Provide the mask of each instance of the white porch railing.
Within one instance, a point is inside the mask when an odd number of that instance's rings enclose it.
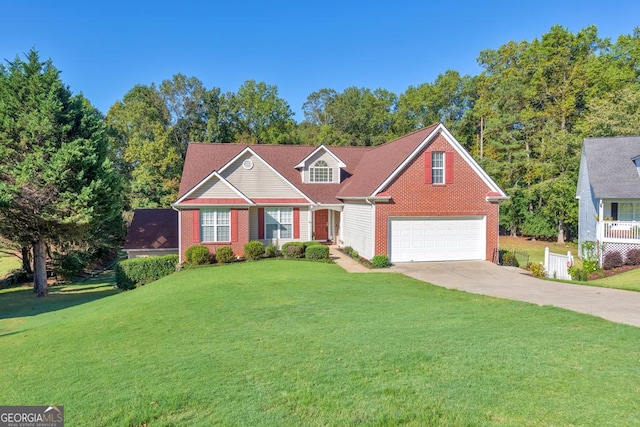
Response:
[[[567,252],[567,255],[551,253],[548,247],[545,250],[545,256],[544,267],[547,277],[566,280],[571,280],[571,277],[569,273],[568,268],[573,265],[574,260],[571,252]]]
[[[635,240],[640,241],[640,222],[636,221],[600,221],[599,226],[601,231],[600,236],[602,241],[626,241]]]

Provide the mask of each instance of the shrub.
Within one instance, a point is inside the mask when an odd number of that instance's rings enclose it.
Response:
[[[624,264],[622,256],[620,252],[616,251],[612,251],[605,254],[603,264],[603,269],[608,270],[615,268],[620,267]]]
[[[589,276],[589,275],[586,270],[578,267],[574,265],[568,268],[568,271],[572,279],[572,280],[579,281],[587,281]]]
[[[231,262],[234,258],[234,254],[232,248],[228,246],[223,246],[216,249],[216,260],[218,263],[222,263],[222,264]]]
[[[352,247],[351,246],[347,246],[342,249],[342,250],[344,253],[350,256],[352,255],[350,254],[354,251]]]
[[[247,260],[257,260],[263,257],[265,253],[265,246],[262,242],[258,241],[250,241],[244,245],[244,255]]]
[[[353,259],[359,259],[359,253],[355,250],[352,249],[351,254],[350,254]]]
[[[322,260],[329,259],[329,247],[325,245],[317,244],[316,245],[308,246],[305,251],[305,258],[311,260]]]
[[[372,258],[371,262],[374,268],[385,268],[390,266],[391,264],[387,256],[382,254],[378,254],[380,255],[376,255]]]
[[[54,261],[53,270],[55,275],[63,279],[69,279],[81,273],[88,265],[89,258],[87,253],[78,251],[70,251],[65,254],[56,253],[54,256]]]
[[[502,257],[502,265],[504,266],[508,266],[519,267],[519,264],[517,259],[514,253],[512,252],[506,252]]]
[[[542,278],[546,276],[546,271],[545,273],[544,266],[540,263],[536,263],[532,262],[527,264],[527,270],[531,272],[532,276],[536,277],[537,278]]]
[[[177,255],[162,256],[143,258],[138,258],[123,260],[116,264],[115,271],[116,284],[120,289],[127,290],[149,283],[175,272],[178,259]]]
[[[322,245],[322,244],[316,241],[308,241],[301,243],[304,245],[305,249],[310,246]]]
[[[305,248],[303,242],[286,242],[282,247],[282,252],[285,258],[290,259],[302,258],[305,253]]]
[[[272,243],[271,243],[265,247],[265,256],[269,258],[276,257],[278,254],[278,250],[276,245]]]
[[[635,248],[628,250],[628,251],[626,255],[626,264],[629,265],[640,265],[640,249]]]
[[[188,263],[194,265],[200,265],[209,264],[211,261],[211,255],[208,248],[203,245],[196,245],[189,247],[185,253],[185,258]]]

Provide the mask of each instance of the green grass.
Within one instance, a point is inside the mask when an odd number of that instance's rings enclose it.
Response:
[[[593,280],[586,282],[575,282],[577,283],[595,286],[613,288],[625,290],[640,291],[640,269],[636,269],[611,276],[606,278]]]
[[[26,316],[18,303],[5,312],[5,299],[18,296],[0,293],[0,350],[4,363],[0,376],[4,405],[64,404],[68,425],[195,426],[227,425],[246,426],[410,426],[445,425],[460,426],[639,425],[640,415],[637,399],[640,390],[640,329],[564,310],[484,297],[440,288],[393,273],[347,274],[336,265],[282,260],[271,260],[182,271],[139,289],[56,310],[40,309],[50,302],[23,295],[38,315]]]
[[[533,262],[537,263],[544,262],[545,247],[549,247],[550,252],[562,254],[566,255],[569,250],[577,261],[578,257],[577,244],[568,242],[564,244],[559,245],[555,242],[551,242],[532,240],[528,238],[507,236],[499,236],[499,245],[501,249],[524,251],[529,254],[529,262]]]
[[[5,254],[0,254],[0,278],[4,278],[11,270],[17,269],[21,267],[21,261],[17,257]]]

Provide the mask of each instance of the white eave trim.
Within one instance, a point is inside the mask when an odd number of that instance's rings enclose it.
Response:
[[[507,196],[487,196],[486,199],[486,201],[491,202],[499,202],[507,200],[511,197]]]
[[[362,197],[361,196],[357,197],[341,197],[339,198],[343,200],[364,201],[387,201],[391,200],[392,196],[366,196]]]
[[[416,156],[440,134],[442,134],[448,142],[454,149],[471,167],[489,188],[491,192],[499,193],[501,197],[508,197],[504,192],[487,174],[466,150],[460,144],[446,128],[441,122],[418,146],[387,178],[382,184],[373,191],[373,195],[383,192],[386,187],[414,160]]]
[[[178,206],[192,194],[197,190],[203,186],[207,181],[214,177],[219,179],[221,182],[227,186],[233,191],[241,198],[248,202],[250,204],[254,203],[234,186],[221,176],[218,172],[214,170],[214,171],[207,176],[203,179],[174,203],[172,206]]]
[[[314,150],[298,164],[294,167],[297,168],[301,168],[305,167],[306,162],[318,152],[321,150],[323,150],[333,157],[336,161],[338,164],[338,168],[342,168],[346,167],[346,164],[339,158],[327,147],[324,144],[319,146]]]

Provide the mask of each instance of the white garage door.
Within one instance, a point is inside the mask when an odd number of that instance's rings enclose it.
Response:
[[[480,260],[485,260],[486,236],[485,217],[441,217],[439,218],[412,218],[392,219],[390,224],[391,230],[391,262],[427,261]]]

